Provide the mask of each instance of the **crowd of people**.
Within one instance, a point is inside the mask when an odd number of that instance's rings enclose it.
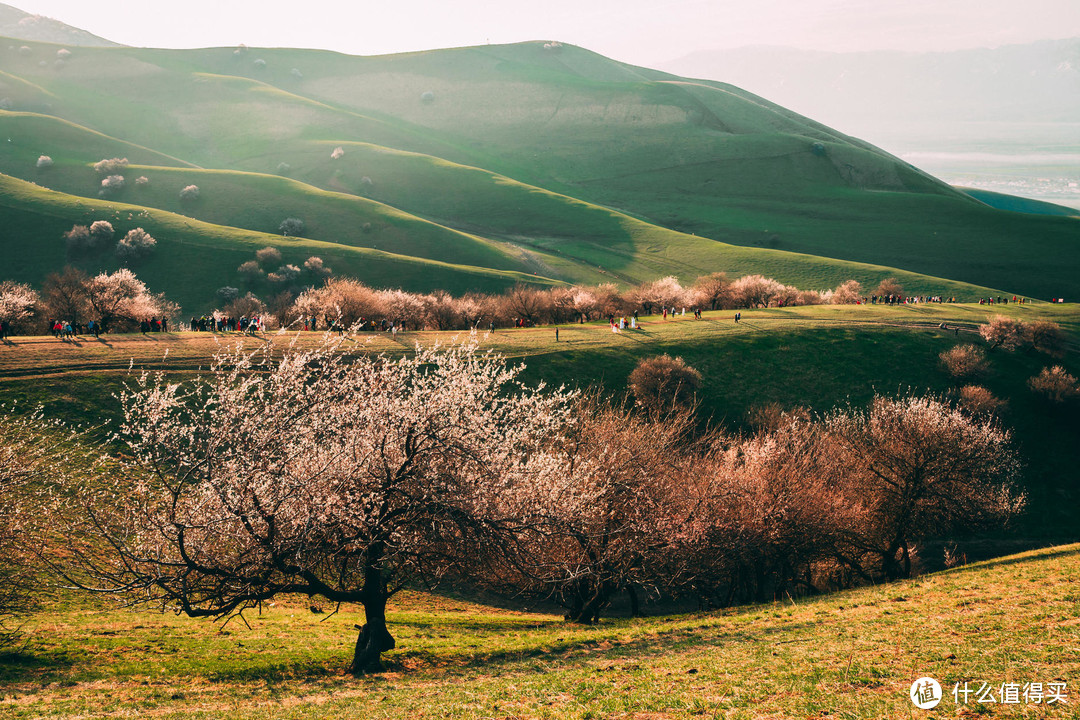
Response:
[[[63,340],[72,340],[78,336],[87,335],[93,335],[96,339],[104,330],[100,320],[90,320],[84,325],[79,322],[73,322],[69,320],[55,319],[49,319],[46,324],[49,331],[55,338]],[[8,331],[5,335],[11,334]]]
[[[243,316],[238,318],[219,314],[212,314],[191,318],[188,330],[195,332],[239,332],[247,334],[254,334],[265,330],[266,324],[266,317],[261,315]]]
[[[161,318],[153,317],[148,320],[144,318],[140,323],[140,330],[144,335],[151,332],[168,332],[168,318]]]
[[[869,298],[870,304],[879,305],[920,304],[929,303],[944,304],[942,303],[953,304],[959,302],[954,295],[947,298],[939,295],[933,295],[929,296],[925,295],[907,296],[899,294],[880,295],[874,295]]]
[[[1004,297],[1000,296],[992,297],[980,298],[979,303],[981,305],[995,305],[1008,304],[1010,300],[1007,296]],[[1027,304],[1027,299],[1022,297],[1018,297],[1014,295],[1011,300],[1015,304]]]

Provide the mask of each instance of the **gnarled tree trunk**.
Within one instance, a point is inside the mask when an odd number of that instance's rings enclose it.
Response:
[[[366,622],[363,626],[356,626],[359,631],[350,672],[354,675],[382,672],[381,653],[394,649],[396,643],[386,626],[386,605],[388,598],[385,578],[379,564],[382,558],[382,544],[373,544],[367,559],[367,566],[365,570],[364,598],[362,602],[365,610]]]
[[[380,672],[384,670],[381,660],[381,653],[394,649],[396,643],[386,627],[385,614],[373,615],[369,609],[367,613],[367,622],[362,626],[356,626],[359,632],[350,669],[350,673],[354,675],[361,675]]]

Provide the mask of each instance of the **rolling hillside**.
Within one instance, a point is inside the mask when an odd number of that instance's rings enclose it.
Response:
[[[217,286],[238,284],[235,270],[253,242],[299,248],[299,241],[273,236],[286,216],[304,220],[304,235],[338,274],[353,274],[368,282],[412,289],[497,290],[513,282],[639,282],[672,273],[687,280],[711,271],[759,272],[805,288],[826,288],[852,277],[868,285],[896,273],[910,291],[975,297],[992,289],[1037,296],[1075,295],[1080,288],[1080,220],[996,210],[896,158],[730,85],[682,78],[622,64],[573,46],[535,42],[364,58],[310,50],[222,48],[189,51],[80,47],[56,64],[57,46],[31,42],[28,51],[0,51],[0,165],[5,221],[19,232],[4,234],[0,250],[13,260],[4,276],[34,282],[69,260],[94,269],[116,265],[111,257],[65,258],[60,234],[73,222],[92,221],[89,200],[146,208],[152,217],[191,218],[162,221],[161,251],[138,272],[194,310],[210,302]],[[99,199],[101,177],[90,166],[105,157],[127,157],[124,190]],[[212,252],[181,253],[187,226],[221,239]],[[178,191],[191,183],[201,188],[198,201],[182,202]],[[398,272],[398,267],[424,268],[437,262],[438,272]],[[34,192],[18,180],[61,193]],[[51,167],[37,167],[41,154],[52,158]],[[167,270],[183,264],[184,280]],[[242,253],[231,241],[243,236]]]

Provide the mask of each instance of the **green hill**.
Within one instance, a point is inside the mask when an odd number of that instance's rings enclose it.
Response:
[[[711,271],[759,272],[805,288],[829,288],[851,276],[870,286],[889,274],[898,274],[909,291],[975,297],[991,288],[1034,296],[1070,296],[1080,289],[1080,220],[996,210],[868,145],[728,85],[680,78],[616,62],[576,47],[527,43],[362,58],[311,50],[218,48],[191,51],[80,47],[60,66],[42,66],[29,55],[0,51],[0,95],[7,95],[13,112],[0,112],[0,173],[96,201],[100,179],[89,166],[103,157],[128,157],[127,188],[109,199],[183,215],[221,227],[273,235],[284,217],[300,217],[312,240],[473,268],[451,282],[444,273],[396,276],[377,263],[358,272],[362,279],[391,286],[488,290],[505,285],[506,272],[523,273],[538,282],[638,282],[673,273],[686,280]],[[208,253],[167,257],[174,245],[163,243],[155,264],[190,264],[196,287],[161,272],[159,288],[201,308],[220,284],[237,284],[228,242],[220,259]],[[27,218],[56,214],[24,193],[18,225],[21,237],[0,242],[0,252],[14,258],[31,239],[41,249],[36,260],[19,259],[8,276],[35,281],[64,261],[55,254],[57,222],[36,224]],[[201,187],[198,202],[181,203],[178,190],[190,183]],[[53,158],[52,167],[36,167],[40,154]],[[149,177],[149,185],[134,187],[138,175]]]
[[[870,287],[889,275],[897,275],[910,291],[971,297],[992,292],[985,288],[869,265],[725,244],[663,228],[604,207],[525,184],[491,172],[426,155],[361,143],[342,143],[347,162],[330,160],[331,142],[299,142],[290,156],[289,174],[312,182],[251,172],[183,167],[177,160],[44,115],[0,112],[0,132],[12,141],[0,146],[0,166],[16,169],[30,182],[98,202],[101,176],[93,171],[90,158],[123,156],[134,162],[169,163],[126,166],[126,187],[109,198],[140,207],[160,209],[218,225],[272,235],[287,216],[305,221],[304,237],[332,244],[386,251],[399,255],[542,276],[537,282],[641,282],[672,273],[689,281],[713,267],[735,274],[763,273],[806,288],[828,288],[852,277]],[[224,242],[220,262],[202,272],[201,256],[190,258],[192,273],[174,294],[189,308],[203,308],[222,284],[241,286],[236,263]],[[472,289],[495,291],[505,288],[505,277],[492,274],[490,282],[476,282],[477,278],[448,281],[444,274],[397,277],[378,264],[332,266],[371,283],[426,290],[448,283],[459,292]],[[40,254],[20,258],[14,277],[31,281],[67,261],[94,270],[112,258],[65,257],[59,238],[67,226],[38,243]],[[64,147],[64,160],[44,169],[35,166],[40,147]],[[18,211],[31,214],[38,196],[28,192],[19,197]],[[193,183],[201,189],[197,201],[181,201],[180,189]],[[29,235],[46,228],[26,221],[14,224]],[[419,216],[397,210],[395,206],[412,206]],[[86,223],[98,218],[86,212],[76,221]],[[373,172],[381,182],[368,181],[365,172]],[[334,191],[321,190],[317,184],[335,187]],[[161,279],[169,289],[171,279],[166,275]],[[281,238],[264,238],[271,245]],[[462,218],[478,218],[467,225]]]
[[[69,262],[92,272],[118,268],[117,260],[109,251],[90,258],[67,258],[62,234],[74,224],[87,224],[97,220],[109,220],[120,234],[140,226],[158,240],[159,250],[135,267],[139,276],[155,289],[161,289],[191,313],[214,304],[214,289],[228,285],[245,287],[235,270],[240,264],[254,258],[255,251],[268,245],[280,249],[283,262],[302,266],[307,257],[318,256],[339,274],[361,278],[374,285],[420,291],[438,286],[458,295],[479,287],[497,293],[520,283],[549,284],[553,281],[527,273],[441,262],[379,250],[301,238],[293,238],[202,222],[181,215],[122,203],[79,198],[51,191],[0,174],[0,209],[6,225],[5,278],[32,283]],[[260,292],[273,289],[262,286],[254,288]]]

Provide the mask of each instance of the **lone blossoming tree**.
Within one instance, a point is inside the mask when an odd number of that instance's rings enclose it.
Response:
[[[289,351],[277,361],[266,351],[245,355],[238,350],[218,357],[209,375],[181,386],[160,375],[144,375],[122,397],[125,413],[121,435],[134,459],[134,471],[104,490],[84,490],[85,529],[106,538],[104,555],[80,554],[70,577],[81,584],[121,593],[196,617],[228,617],[282,594],[301,594],[363,605],[367,619],[357,639],[351,671],[357,674],[380,670],[380,654],[396,646],[385,620],[386,600],[406,583],[468,576],[490,557],[509,550],[523,523],[514,498],[527,496],[530,479],[551,474],[549,454],[536,451],[568,421],[570,394],[520,386],[516,370],[470,344],[422,349],[405,358],[348,356],[330,341],[314,351]]]
[[[849,565],[869,579],[874,576],[892,579],[911,576],[913,542],[927,537],[965,529],[998,525],[1016,515],[1027,501],[1024,494],[1014,488],[1012,481],[1018,465],[1010,445],[1010,434],[989,418],[972,418],[936,398],[908,396],[895,399],[877,396],[868,410],[837,411],[826,420],[826,428],[835,445],[836,457],[841,457],[846,495],[854,501],[840,533]]]

